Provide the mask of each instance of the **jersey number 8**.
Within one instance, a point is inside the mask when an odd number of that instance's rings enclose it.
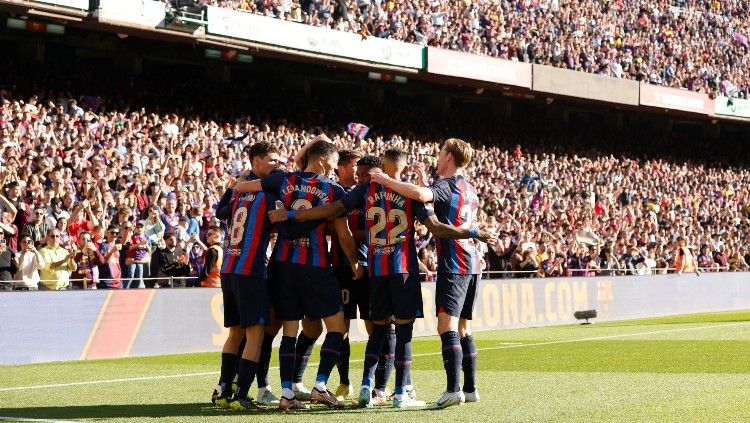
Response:
[[[239,207],[235,212],[232,218],[231,232],[229,241],[230,245],[234,246],[238,245],[241,241],[244,233],[245,227],[245,223],[248,217],[248,213],[247,208],[243,207]]]

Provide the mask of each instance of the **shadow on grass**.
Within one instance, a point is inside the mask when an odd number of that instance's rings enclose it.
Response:
[[[311,406],[311,410],[284,413],[276,408],[269,408],[261,412],[236,412],[229,410],[219,409],[209,404],[201,403],[181,403],[179,404],[133,404],[99,405],[58,406],[50,407],[12,408],[0,408],[0,415],[4,417],[16,417],[20,419],[51,419],[66,420],[89,419],[124,418],[196,417],[233,416],[291,415],[299,415],[357,414],[374,410],[370,409],[348,407],[342,410],[334,410],[320,406]],[[377,410],[381,412],[394,412],[398,413],[411,410],[397,410],[387,407],[378,407]]]

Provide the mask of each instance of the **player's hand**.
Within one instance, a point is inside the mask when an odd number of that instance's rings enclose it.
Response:
[[[365,270],[363,266],[360,266],[358,262],[354,262],[351,266],[353,273],[353,280],[357,280],[363,278],[365,275]]]
[[[427,179],[427,174],[424,167],[421,163],[414,163],[411,167],[412,172],[414,172],[416,176],[416,184],[420,186],[426,187],[428,178]]]
[[[320,133],[320,134],[313,138],[314,139],[310,142],[313,143],[319,141],[325,141],[329,143],[334,144],[334,142],[324,133]]]
[[[283,222],[288,220],[287,211],[283,206],[282,207],[272,210],[268,212],[268,216],[271,222],[274,223],[278,223]]]
[[[482,229],[479,231],[479,235],[478,240],[479,240],[490,245],[494,245],[497,244],[498,240],[498,235],[495,233],[486,229]]]
[[[371,181],[378,184],[385,185],[390,181],[392,181],[392,180],[389,176],[382,172],[382,170],[378,168],[370,169]]]

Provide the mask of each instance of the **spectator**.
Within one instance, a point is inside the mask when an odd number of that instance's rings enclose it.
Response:
[[[123,246],[120,240],[120,230],[114,226],[110,226],[106,233],[105,237],[99,245],[98,249],[104,261],[98,267],[100,282],[97,288],[101,289],[115,289],[122,288],[121,280],[122,274],[120,260],[120,252]]]
[[[41,290],[57,290],[68,289],[70,285],[70,274],[78,268],[74,259],[76,253],[75,246],[69,251],[59,245],[61,233],[58,229],[51,229],[47,235],[47,245],[40,250],[41,255],[45,265],[40,273],[41,283],[38,288]]]
[[[105,261],[101,254],[93,242],[91,233],[85,232],[81,232],[78,238],[78,248],[75,256],[75,260],[77,267],[72,276],[73,280],[71,285],[73,289],[96,289],[99,282],[99,266]]]
[[[97,218],[93,214],[89,200],[84,200],[82,203],[75,206],[71,214],[71,218],[68,224],[68,233],[72,242],[77,244],[80,233],[92,231],[99,223]]]
[[[539,265],[536,260],[536,256],[533,248],[527,248],[521,253],[522,255],[517,267],[519,272],[518,277],[523,278],[530,278],[535,276],[539,270]]]
[[[18,265],[18,270],[14,278],[16,280],[14,289],[19,290],[30,290],[34,291],[38,290],[40,280],[40,276],[39,272],[45,267],[44,259],[38,250],[36,250],[33,240],[27,235],[23,235],[20,240],[21,248],[19,252]]]
[[[199,285],[205,287],[220,287],[220,274],[223,256],[222,242],[223,242],[221,230],[218,228],[213,228],[208,231],[207,238],[209,245],[204,256],[205,260],[199,274]],[[194,239],[197,241],[197,237]]]
[[[163,221],[160,217],[160,210],[158,206],[152,205],[147,210],[148,214],[147,218],[143,221],[144,229],[144,234],[146,235],[149,245],[155,247],[159,247],[163,246],[163,242],[165,230],[165,226]]]
[[[5,291],[13,290],[13,278],[17,271],[17,264],[18,266],[17,258],[14,252],[9,249],[6,241],[3,235],[0,235],[0,290]]]
[[[55,197],[49,201],[50,206],[45,219],[45,222],[48,228],[56,227],[58,219],[66,219],[66,221],[69,221],[71,215],[66,210],[62,209],[62,203],[60,199]]]
[[[156,254],[158,270],[157,276],[159,279],[158,284],[163,287],[172,286],[180,287],[185,285],[185,279],[190,273],[189,260],[185,250],[177,248],[177,239],[175,233],[167,233],[164,239],[166,247],[158,249]]]
[[[21,235],[28,235],[32,240],[36,246],[40,245],[46,236],[50,228],[47,226],[45,217],[46,213],[44,208],[40,205],[34,209],[30,220],[24,228]]]
[[[130,236],[126,242],[127,248],[125,264],[126,264],[126,281],[124,288],[128,289],[139,288],[145,288],[144,279],[144,268],[150,263],[150,252],[148,244],[148,240],[144,234],[144,222],[139,222],[133,227],[132,225],[124,226],[123,235]]]
[[[17,251],[17,246],[15,242],[17,238],[18,232],[17,228],[13,222],[13,217],[12,213],[8,212],[0,212],[0,236],[6,240],[7,247],[12,251]]]

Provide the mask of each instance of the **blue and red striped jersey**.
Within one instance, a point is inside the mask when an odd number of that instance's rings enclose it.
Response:
[[[388,188],[378,184],[372,183],[358,185],[343,198],[342,202],[347,210],[362,209],[364,213],[365,223],[365,237],[368,248],[368,261],[369,275],[375,277],[399,274],[415,274],[419,272],[414,235],[414,219],[424,221],[432,214],[423,203],[409,199]]]
[[[224,247],[224,256],[222,264],[221,273],[226,274],[234,274],[262,278],[266,278],[266,253],[272,228],[267,212],[275,208],[274,204],[277,197],[272,194],[262,192],[241,194],[233,193],[230,205],[231,209],[231,215]],[[256,175],[251,175],[248,180],[258,179]]]
[[[346,267],[350,266],[349,261],[339,243],[336,235],[332,236],[331,251],[331,261],[334,267]],[[365,226],[364,211],[361,209],[354,209],[348,212],[348,223],[349,227],[353,233],[357,231],[365,231]],[[362,264],[367,262],[367,244],[363,242],[357,244],[357,251],[358,261]],[[348,192],[353,188],[350,188],[345,190]]]
[[[436,216],[440,222],[457,227],[470,228],[475,223],[479,207],[479,201],[475,188],[461,175],[440,179],[429,187],[433,193],[434,199],[434,208]],[[480,263],[476,247],[476,241],[472,239],[453,240],[449,239],[437,239],[438,273],[448,273],[466,275],[480,274]]]
[[[343,188],[333,181],[319,174],[310,172],[294,172],[273,174],[261,180],[264,191],[277,195],[287,210],[298,210],[316,207],[335,202],[345,194]],[[318,222],[307,222],[299,227],[308,229],[294,237],[287,236],[280,232],[274,249],[273,258],[277,261],[321,267],[330,266],[326,236],[327,221]]]

